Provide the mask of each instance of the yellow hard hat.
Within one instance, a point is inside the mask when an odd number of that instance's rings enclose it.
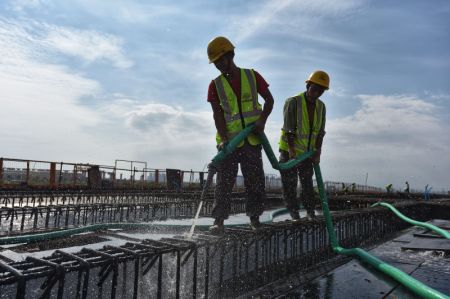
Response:
[[[211,40],[208,45],[207,50],[209,61],[209,63],[213,63],[218,59],[224,54],[230,51],[234,50],[234,46],[227,38],[220,36]]]
[[[310,82],[315,83],[325,88],[325,89],[329,89],[329,80],[330,82],[329,76],[326,72],[319,70],[317,70],[310,74],[309,78],[305,81],[305,83],[309,83]]]

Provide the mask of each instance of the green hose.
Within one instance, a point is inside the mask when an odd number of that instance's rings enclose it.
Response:
[[[400,270],[390,265],[371,255],[365,251],[359,248],[355,248],[347,249],[340,247],[337,241],[330,214],[328,204],[321,173],[320,167],[317,163],[314,167],[317,183],[322,204],[323,214],[325,218],[326,225],[333,251],[339,254],[358,257],[363,261],[369,264],[381,272],[394,279],[414,293],[424,298],[450,298],[446,295],[438,291],[431,288]]]
[[[279,163],[274,153],[266,136],[264,132],[259,135],[261,143],[266,154],[273,168],[277,170],[283,170],[290,169],[294,167],[304,160],[312,156],[314,151],[309,151],[304,153],[289,161],[284,163]],[[212,163],[216,165],[216,166],[222,161],[231,153],[235,150],[240,143],[252,132],[254,126],[253,124],[248,126],[236,136],[230,140],[222,150],[212,159]]]
[[[447,231],[428,223],[420,222],[412,219],[406,216],[401,213],[393,206],[387,203],[381,202],[379,202],[374,204],[370,207],[381,206],[386,207],[396,214],[398,217],[407,222],[415,226],[426,228],[433,231],[447,239],[450,239],[450,235]]]

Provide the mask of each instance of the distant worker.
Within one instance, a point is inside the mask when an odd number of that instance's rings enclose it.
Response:
[[[341,183],[341,188],[342,192],[347,193],[348,189],[348,187],[344,184],[346,183]]]
[[[385,186],[386,190],[386,191],[389,195],[392,191],[392,184],[389,184]]]
[[[297,167],[288,170],[280,171],[282,180],[284,200],[292,218],[293,222],[298,222],[300,219],[296,190],[299,177],[301,185],[301,200],[306,210],[308,219],[315,219],[315,209],[313,182],[313,165],[319,163],[320,159],[322,144],[325,133],[325,128],[326,112],[325,105],[319,98],[325,91],[329,89],[329,75],[323,71],[314,71],[306,81],[306,91],[287,99],[284,106],[284,122],[279,144],[280,156],[280,162],[285,162],[307,151],[314,150],[315,152],[313,157],[302,162]]]
[[[345,194],[348,194],[349,192],[349,185],[347,184],[348,185],[343,184],[344,186],[343,190]]]
[[[432,187],[427,184],[425,187],[424,194],[424,200],[426,201],[430,200],[430,192],[432,188]]]
[[[207,48],[209,63],[213,63],[221,74],[210,83],[208,93],[208,101],[211,105],[215,124],[217,130],[216,139],[218,151],[222,149],[227,143],[247,126],[254,123],[255,127],[252,133],[239,145],[237,149],[222,162],[218,169],[212,216],[215,220],[210,229],[211,233],[221,234],[224,230],[224,220],[228,218],[231,207],[231,192],[236,180],[239,163],[244,179],[244,183],[247,195],[246,213],[250,218],[250,227],[256,231],[260,226],[259,216],[263,213],[266,196],[265,191],[265,178],[262,159],[262,148],[260,140],[256,135],[264,131],[266,121],[272,110],[274,101],[271,93],[268,87],[269,85],[259,73],[252,69],[245,69],[237,67],[234,62],[235,47],[227,38],[219,36],[210,41]],[[258,101],[258,93],[265,101],[263,108]]]
[[[408,194],[410,193],[410,187],[408,181],[405,182],[406,188],[405,186],[404,192]]]
[[[352,186],[351,192],[354,193],[356,192],[356,184],[354,183],[353,182],[351,186]]]

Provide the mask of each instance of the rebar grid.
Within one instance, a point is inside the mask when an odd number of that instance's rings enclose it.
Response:
[[[31,207],[42,206],[70,205],[93,204],[137,204],[152,203],[188,201],[197,200],[200,196],[200,191],[186,192],[188,191],[178,192],[167,190],[146,191],[132,190],[125,190],[121,191],[113,190],[58,190],[52,191],[48,190],[44,191],[31,190],[29,191],[0,191],[0,207],[20,207],[27,206]],[[242,193],[235,193],[236,197],[242,197]],[[206,198],[212,198],[212,194],[208,194]]]
[[[220,237],[204,234],[196,235],[192,242],[181,238],[165,238],[158,241],[146,240],[139,243],[127,243],[119,247],[107,246],[99,250],[85,249],[73,254],[59,250],[49,257],[41,259],[29,257],[24,261],[10,263],[0,262],[0,298],[44,298],[48,297],[61,298],[68,296],[76,298],[185,298],[232,297],[263,285],[295,272],[325,261],[334,256],[331,250],[323,218],[313,222],[303,221],[298,225],[292,225],[290,221],[265,225],[257,234],[246,228],[227,229],[226,235]],[[365,209],[357,211],[336,212],[334,216],[335,227],[340,244],[347,246],[362,246],[375,243],[409,226],[384,209]],[[403,203],[397,206],[402,213],[420,221],[425,221],[437,217],[444,218],[441,211],[449,208],[450,204]]]
[[[39,207],[3,208],[0,209],[0,236],[3,234],[16,234],[25,233],[38,230],[51,230],[63,228],[70,228],[102,223],[131,222],[129,223],[156,221],[171,218],[171,219],[192,217],[195,213],[198,201],[185,201],[181,202],[173,201],[168,202],[148,204],[105,204],[83,205],[37,206]],[[231,211],[233,214],[245,212],[245,201],[240,199],[233,199]],[[202,210],[202,215],[206,216],[211,214],[213,204],[212,200],[204,203]]]
[[[0,192],[0,235],[20,234],[38,230],[50,230],[83,226],[102,223],[129,222],[146,222],[171,218],[180,218],[193,217],[197,208],[199,196],[198,192],[185,192],[181,193],[169,192],[114,192],[100,191],[92,192],[71,191],[49,192],[36,192]],[[335,209],[350,209],[367,207],[376,202],[376,198],[358,197],[331,196],[330,205]],[[233,193],[231,203],[231,214],[245,213],[245,195],[241,193]],[[208,216],[212,213],[213,202],[210,196],[203,204],[201,215]],[[281,195],[274,194],[270,195],[272,202],[281,202]]]

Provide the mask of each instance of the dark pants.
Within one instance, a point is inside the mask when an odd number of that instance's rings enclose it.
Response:
[[[223,161],[221,163],[218,170],[215,192],[215,197],[214,206],[212,212],[212,216],[216,219],[227,219],[231,209],[231,197],[232,189],[236,181],[238,170],[238,164],[241,164],[241,171],[243,175],[245,188],[247,196],[246,207],[246,214],[249,216],[260,216],[263,212],[266,198],[265,191],[265,178],[262,159],[261,146],[253,146],[246,143],[242,147],[238,148]]]
[[[314,214],[314,210],[315,204],[314,200],[313,177],[314,172],[312,163],[309,159],[302,162],[296,167],[288,170],[280,170],[283,188],[283,197],[287,208],[290,212],[297,213],[299,210],[299,203],[297,199],[297,188],[298,178],[300,179],[301,187],[301,200],[308,214]],[[280,151],[280,163],[287,162],[289,159],[289,154],[285,151]]]

